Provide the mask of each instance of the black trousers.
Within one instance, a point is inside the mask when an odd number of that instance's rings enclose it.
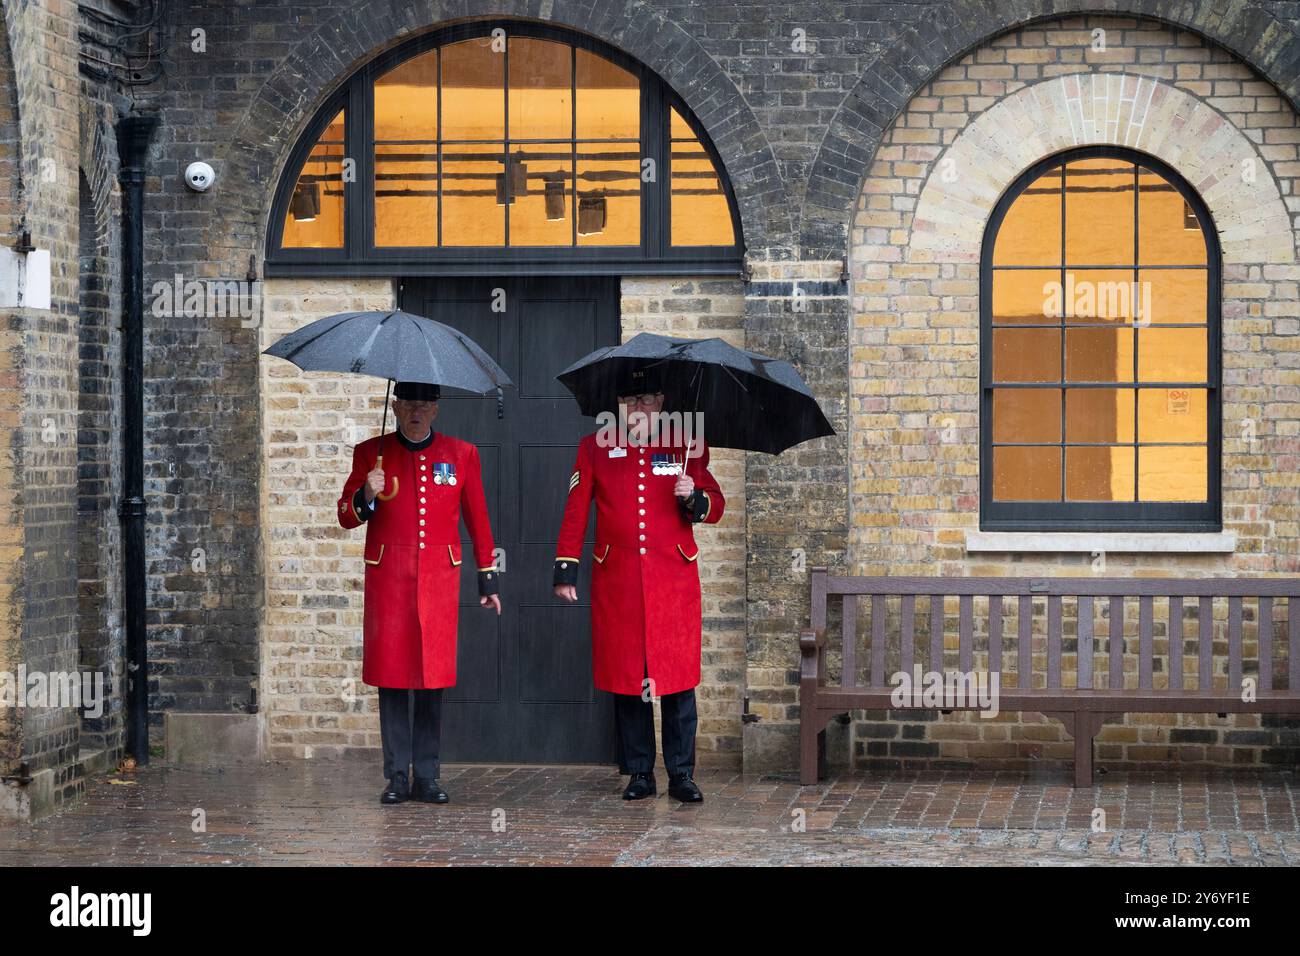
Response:
[[[395,772],[407,773],[413,764],[415,777],[431,781],[438,779],[441,723],[442,689],[404,689],[379,687],[378,691],[384,776],[391,780]]]
[[[656,754],[652,703],[636,695],[615,694],[615,718],[620,772],[626,775],[653,772]],[[695,692],[694,688],[677,693],[664,695],[660,698],[664,763],[670,777],[693,772],[695,760],[695,736],[698,723]]]

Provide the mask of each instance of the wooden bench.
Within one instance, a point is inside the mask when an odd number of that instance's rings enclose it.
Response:
[[[813,784],[824,772],[825,728],[830,719],[854,709],[899,710],[891,700],[900,672],[914,676],[923,662],[934,672],[983,673],[998,684],[997,706],[1004,711],[1036,711],[1061,721],[1075,742],[1075,787],[1092,786],[1092,741],[1105,721],[1133,712],[1300,714],[1300,578],[1221,579],[1106,578],[860,577],[830,575],[824,567],[811,571],[811,629],[801,632],[800,773],[802,784]],[[980,709],[977,703],[948,698],[941,707],[925,706],[922,710]],[[828,639],[828,601],[832,616],[840,604],[839,641]],[[1243,621],[1257,651],[1251,660],[1243,661]],[[928,633],[918,635],[918,600],[929,619]],[[1074,659],[1073,682],[1063,680],[1062,657]],[[828,683],[828,661],[839,664],[839,684]],[[1287,654],[1275,661],[1273,651],[1285,641]],[[1155,654],[1158,637],[1168,643],[1164,654]],[[918,657],[917,636],[929,641]],[[1253,681],[1253,698],[1243,689]]]

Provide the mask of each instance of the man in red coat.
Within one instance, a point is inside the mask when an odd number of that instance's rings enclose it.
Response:
[[[693,524],[719,522],[726,504],[717,482],[708,470],[709,453],[700,437],[689,448],[681,436],[655,429],[665,400],[653,371],[632,372],[617,390],[628,429],[611,440],[603,431],[581,439],[558,542],[553,581],[556,596],[575,602],[577,573],[591,502],[596,502],[596,517],[591,619],[593,673],[595,688],[614,693],[619,769],[631,778],[623,795],[626,800],[642,799],[656,794],[653,696],[660,696],[663,750],[670,794],[686,803],[704,799],[693,779],[697,717],[694,687],[700,682],[701,598]]]
[[[444,804],[449,799],[438,783],[442,688],[455,685],[459,580],[462,560],[459,527],[462,508],[473,545],[481,605],[501,611],[491,529],[482,485],[478,452],[475,445],[432,430],[441,389],[436,385],[403,381],[396,386],[393,407],[399,430],[383,438],[375,437],[355,446],[353,466],[338,503],[339,523],[348,530],[366,523],[365,561],[363,681],[378,688],[385,777],[390,781],[380,800],[387,805],[411,799]],[[408,784],[407,769],[414,766],[413,780]]]

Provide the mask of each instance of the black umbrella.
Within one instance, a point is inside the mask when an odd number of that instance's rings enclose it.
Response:
[[[836,434],[807,386],[790,363],[733,347],[720,339],[678,339],[643,332],[622,345],[598,349],[556,376],[575,396],[584,415],[594,416],[616,410],[618,384],[634,369],[653,369],[663,384],[665,412],[701,413],[706,443],[714,447],[741,449],[776,454],[803,441]]]
[[[501,415],[501,386],[513,384],[504,371],[475,341],[450,326],[399,310],[338,313],[318,320],[287,334],[263,353],[286,359],[305,371],[327,371],[366,374],[388,380],[381,440],[386,429],[388,394],[392,382],[411,381],[450,387],[483,394],[496,388]]]

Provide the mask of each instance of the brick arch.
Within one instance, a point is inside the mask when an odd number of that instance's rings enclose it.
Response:
[[[17,87],[8,42],[8,29],[4,18],[0,16],[0,235],[14,236],[21,213],[20,206],[21,148]]]
[[[1198,191],[1211,213],[1226,263],[1288,263],[1296,261],[1296,235],[1278,185],[1254,144],[1217,110],[1183,90],[1147,77],[1122,73],[1081,73],[1062,76],[1026,87],[1002,99],[979,116],[932,163],[913,215],[909,253],[911,261],[979,262],[983,233],[970,229],[971,216],[986,223],[996,201],[1024,170],[1043,158],[1076,146],[1102,144],[1123,146],[1151,155],[1173,166]],[[1254,171],[1254,182],[1247,187],[1242,180],[1243,163]],[[942,168],[953,170],[951,176],[935,175]]]
[[[1034,0],[1003,10],[981,0],[960,0],[929,8],[918,21],[902,31],[876,58],[864,65],[861,78],[836,112],[813,161],[799,223],[801,253],[804,258],[837,258],[845,254],[849,241],[848,226],[855,202],[884,135],[910,101],[950,63],[1001,35],[1043,21],[1086,14],[1135,17],[1187,30],[1229,51],[1274,85],[1296,110],[1300,112],[1300,36],[1275,16],[1264,3],[1251,0],[1228,9],[1212,4],[1165,5],[1157,17],[1142,0],[1113,0],[1100,10],[1094,0]]]
[[[430,3],[412,0],[367,0],[322,23],[271,74],[235,128],[223,169],[218,170],[233,212],[215,224],[224,234],[209,236],[213,254],[229,253],[230,267],[242,275],[250,248],[262,248],[274,190],[288,154],[319,106],[363,63],[419,33],[484,16],[465,17],[463,4],[448,0]],[[733,83],[693,36],[640,0],[626,4],[587,4],[577,0],[553,0],[545,17],[539,17],[532,0],[501,0],[490,17],[540,21],[600,39],[642,62],[680,94],[705,128],[721,156],[734,190],[747,246],[754,250],[792,244],[793,218],[786,205],[764,200],[780,187],[779,169],[766,136]]]

